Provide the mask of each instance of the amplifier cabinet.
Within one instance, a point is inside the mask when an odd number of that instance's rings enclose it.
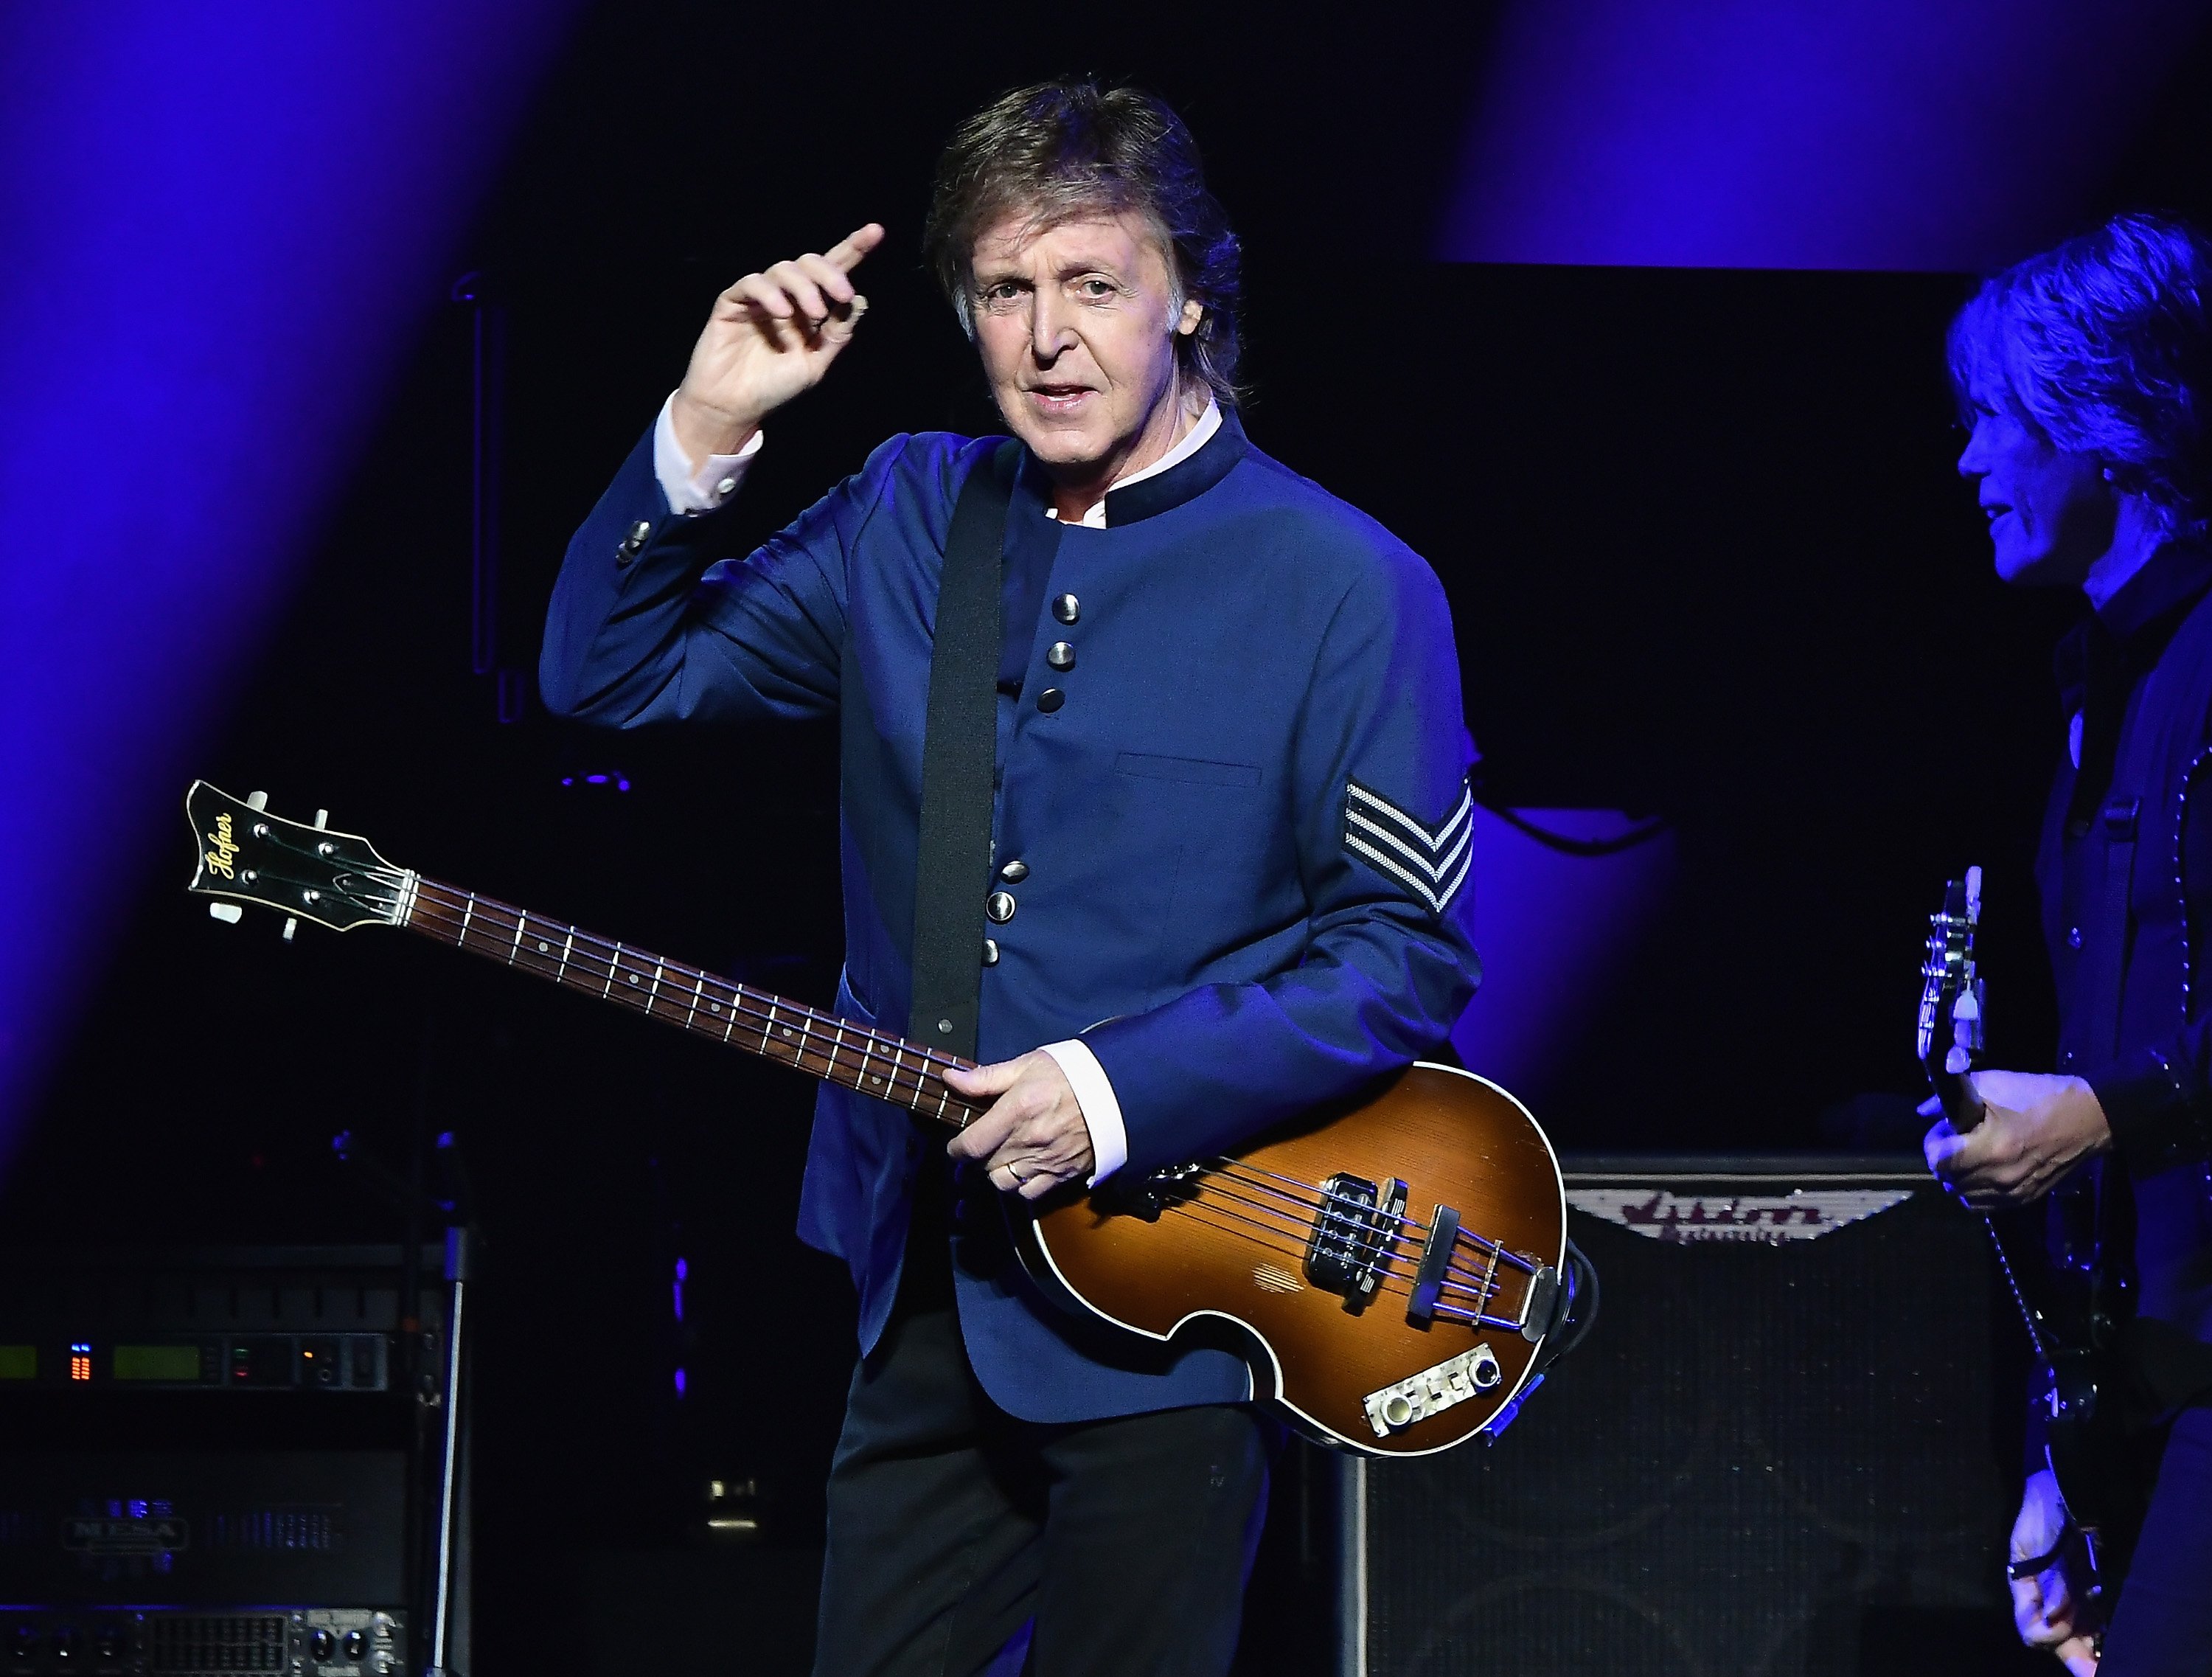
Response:
[[[1595,1327],[1499,1437],[1423,1461],[1342,1464],[1340,1671],[1350,1677],[1723,1673],[1799,1677],[1874,1671],[2012,1671],[2025,1656],[2011,1636],[2002,1546],[2017,1505],[2021,1356],[1981,1224],[1936,1188],[1917,1159],[1569,1158],[1571,1236],[1597,1265],[1604,1296]]]

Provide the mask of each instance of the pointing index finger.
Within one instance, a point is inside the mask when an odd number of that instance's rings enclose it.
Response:
[[[843,272],[850,272],[884,237],[884,230],[881,224],[872,222],[857,229],[824,253],[824,259]]]

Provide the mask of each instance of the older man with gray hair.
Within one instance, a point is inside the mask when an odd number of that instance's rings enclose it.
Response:
[[[571,545],[550,611],[540,679],[555,711],[614,726],[836,716],[841,723],[846,963],[836,1011],[983,1064],[945,1079],[989,1110],[943,1149],[894,1106],[825,1085],[811,1139],[799,1234],[848,1262],[860,1294],[860,1352],[835,1464],[817,1670],[827,1674],[977,1672],[1026,1633],[1037,1674],[1225,1672],[1276,1436],[1243,1358],[1214,1344],[1154,1344],[1076,1320],[1039,1295],[1012,1256],[1007,1224],[1042,1194],[1200,1158],[1439,1049],[1476,985],[1465,887],[1469,766],[1450,623],[1437,578],[1388,532],[1254,448],[1237,420],[1238,249],[1182,121],[1155,98],[1078,80],[1009,93],[961,127],[941,162],[926,242],[1012,440],[901,434],[757,552],[732,555],[722,520],[774,410],[817,382],[852,343],[866,307],[853,276],[884,235],[878,225],[742,279],[718,300],[682,381]],[[1370,843],[1346,816],[1352,788],[1403,841]]]

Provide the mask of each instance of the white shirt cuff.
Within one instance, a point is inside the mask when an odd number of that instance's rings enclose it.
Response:
[[[672,392],[659,412],[654,428],[653,446],[655,474],[672,511],[689,515],[718,508],[740,487],[750,465],[762,446],[765,433],[757,430],[737,454],[708,456],[703,464],[695,466],[673,431]]]
[[[1127,1160],[1127,1134],[1121,1112],[1109,1079],[1091,1050],[1080,1041],[1073,1039],[1045,1045],[1042,1051],[1051,1056],[1060,1066],[1074,1093],[1090,1134],[1095,1168],[1087,1185],[1095,1186],[1121,1168]]]

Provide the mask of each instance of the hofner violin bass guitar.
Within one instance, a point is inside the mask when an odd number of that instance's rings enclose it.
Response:
[[[2064,1559],[2075,1585],[2097,1617],[2120,1584],[2144,1510],[2148,1487],[2115,1418],[2109,1346],[2119,1325],[2115,1286],[2101,1259],[2063,1286],[2047,1287],[2036,1303],[2023,1290],[2006,1239],[1993,1219],[1985,1218],[2000,1270],[2025,1328],[2036,1359],[2049,1461],[2073,1528],[2057,1552],[2020,1564],[2036,1572]],[[1948,881],[1944,908],[1930,918],[1917,1019],[1916,1052],[1948,1122],[1962,1136],[1978,1126],[1985,1111],[1968,1080],[1984,1046],[1984,990],[1975,948],[1981,903],[1981,869],[1970,867],[1963,878]]]
[[[1230,1154],[1180,1164],[1131,1183],[1066,1188],[1011,1218],[1024,1261],[1041,1287],[1072,1309],[1157,1341],[1225,1328],[1248,1356],[1257,1391],[1315,1441],[1377,1458],[1434,1454],[1484,1431],[1522,1392],[1565,1310],[1565,1212],[1562,1179],[1548,1140],[1527,1110],[1502,1088],[1462,1071],[1426,1064],[1411,1066],[1361,1099],[1315,1110]],[[210,912],[234,921],[249,902],[341,932],[374,925],[401,927],[897,1105],[956,1130],[981,1113],[942,1081],[942,1071],[968,1062],[388,864],[366,840],[270,815],[260,793],[242,800],[195,781],[186,805],[199,854],[189,889],[219,899]]]

